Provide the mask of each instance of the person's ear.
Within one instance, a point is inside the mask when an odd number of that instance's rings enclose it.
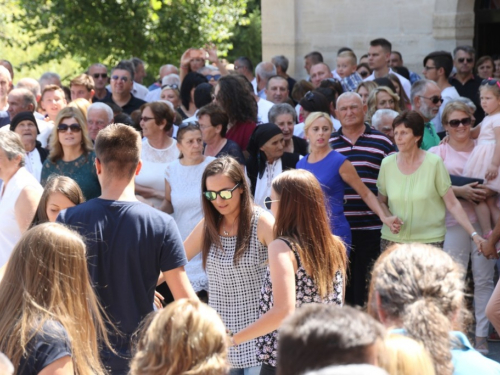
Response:
[[[136,176],[139,175],[140,172],[142,168],[142,162],[140,159],[136,168],[135,174]]]
[[[388,316],[384,309],[383,311],[380,294],[376,291],[375,292],[375,297],[376,309],[379,320],[383,325],[386,325],[387,320],[388,322]]]
[[[90,94],[91,100],[93,98],[95,94],[95,90],[93,89],[91,91],[90,89]]]
[[[99,159],[96,156],[94,164],[95,164],[95,166],[97,175],[100,175],[102,172],[102,164],[101,164]]]
[[[216,126],[215,129],[216,133],[220,134],[222,130],[222,124],[220,124]]]

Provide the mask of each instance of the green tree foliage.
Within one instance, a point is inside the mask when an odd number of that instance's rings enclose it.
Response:
[[[121,59],[139,56],[148,63],[148,72],[155,76],[160,66],[168,62],[177,64],[183,52],[190,47],[201,47],[208,42],[214,42],[222,53],[227,52],[234,27],[240,22],[245,23],[247,0],[36,0],[17,0],[23,12],[18,15],[13,15],[13,21],[23,25],[24,33],[29,36],[27,46],[38,43],[45,47],[35,61],[27,62],[34,65],[50,61],[59,61],[69,56],[76,60],[84,68],[97,61],[112,65]]]

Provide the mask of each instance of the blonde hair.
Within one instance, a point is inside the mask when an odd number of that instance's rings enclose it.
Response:
[[[344,51],[337,56],[338,57],[343,58],[347,58],[349,59],[351,64],[356,66],[357,64],[357,58],[353,51]]]
[[[86,119],[87,119],[87,115],[88,109],[92,103],[86,99],[84,98],[77,98],[68,104],[68,107],[72,107],[77,108],[81,111],[85,118]]]
[[[13,250],[0,285],[0,351],[5,353],[12,361],[17,371],[22,357],[27,355],[31,349],[29,343],[42,330],[45,323],[56,321],[62,325],[67,333],[71,344],[71,357],[76,375],[107,374],[99,360],[98,338],[109,346],[106,329],[100,314],[101,308],[91,285],[87,267],[85,244],[79,234],[57,223],[43,223],[29,230],[23,235]]]
[[[434,375],[436,374],[431,356],[426,348],[419,342],[411,338],[398,334],[390,334],[384,340],[378,353],[378,365],[387,371],[389,375]]]
[[[466,104],[462,102],[458,101],[450,101],[445,106],[441,116],[441,120],[443,125],[447,125],[450,116],[453,112],[458,111],[463,112],[467,114],[467,116],[472,117],[473,113],[470,107]]]
[[[384,86],[379,86],[372,90],[369,95],[367,102],[368,109],[365,117],[365,121],[371,124],[371,120],[374,114],[377,110],[378,97],[377,99],[378,93],[383,92],[387,93],[394,101],[394,110],[400,113],[400,97],[395,93],[388,87]]]
[[[329,114],[328,114],[324,112],[311,112],[307,118],[306,117],[304,128],[304,132],[306,135],[309,129],[312,125],[312,123],[318,119],[322,118],[326,119],[329,124],[332,131],[333,131],[333,124]]]
[[[197,300],[180,299],[170,304],[162,310],[152,313],[150,317],[150,323],[144,327],[137,346],[137,350],[131,363],[131,375],[226,375],[230,367],[227,361],[227,337],[225,327],[217,313],[209,306]]]
[[[86,154],[93,150],[93,145],[88,132],[87,123],[81,110],[75,107],[65,107],[58,112],[55,123],[50,139],[50,152],[48,158],[53,164],[63,157],[64,153],[63,149],[58,137],[58,126],[65,118],[74,118],[81,127],[82,141],[82,151]]]
[[[454,328],[452,320],[463,322],[460,313],[464,314],[464,285],[460,268],[451,257],[440,249],[424,244],[413,243],[394,245],[395,249],[378,263],[374,269],[373,274],[374,292],[378,293],[380,301],[378,309],[384,311],[389,320],[400,322],[400,326],[405,329],[409,336],[423,343],[430,353],[434,361],[436,373],[442,375],[451,375],[453,371],[450,332]]]

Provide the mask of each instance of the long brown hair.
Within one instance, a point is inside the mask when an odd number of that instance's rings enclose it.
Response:
[[[34,218],[32,222],[31,226],[38,225],[49,221],[47,214],[47,203],[50,195],[56,192],[60,193],[70,200],[73,204],[77,205],[86,202],[80,187],[74,180],[69,177],[55,175],[51,175],[46,183]]]
[[[206,182],[208,177],[219,175],[226,176],[232,180],[235,185],[239,183],[239,187],[242,191],[240,198],[240,209],[238,229],[237,234],[236,247],[233,260],[235,265],[247,249],[249,244],[251,233],[251,222],[253,214],[253,204],[249,186],[246,180],[243,170],[238,161],[231,157],[223,157],[215,160],[208,164],[202,176],[202,191],[207,191]],[[206,267],[206,263],[210,249],[213,243],[219,251],[222,251],[222,246],[219,235],[219,227],[222,216],[210,201],[203,197],[202,204],[204,213],[205,225],[205,230],[203,242],[203,266]]]
[[[88,132],[87,122],[84,115],[80,109],[75,107],[66,107],[60,110],[56,118],[55,124],[50,137],[50,152],[48,158],[52,163],[55,163],[63,157],[64,153],[63,149],[58,137],[58,125],[65,119],[70,118],[74,118],[81,127],[82,141],[81,149],[84,154],[87,154],[93,150],[93,145]]]
[[[137,345],[137,350],[131,363],[131,375],[224,375],[228,373],[226,329],[217,312],[207,305],[197,300],[180,299],[170,304],[162,310],[153,313],[148,317],[142,330]]]
[[[86,247],[80,235],[58,223],[44,223],[29,230],[23,235],[13,250],[0,285],[0,352],[4,352],[13,363],[17,372],[22,357],[27,355],[30,349],[29,344],[36,334],[42,331],[44,323],[55,321],[61,324],[67,333],[71,344],[71,357],[76,375],[107,374],[99,360],[98,339],[102,339],[105,344],[109,345],[105,326],[100,313],[101,308],[90,283],[86,259]]]
[[[313,174],[307,170],[287,170],[274,179],[272,183],[272,189],[279,195],[278,212],[274,227],[275,236],[291,238],[298,251],[301,260],[306,270],[316,283],[320,295],[324,297],[333,291],[335,276],[336,272],[340,270],[345,284],[346,264],[347,260],[345,246],[339,238],[331,234],[324,195],[319,183]]]

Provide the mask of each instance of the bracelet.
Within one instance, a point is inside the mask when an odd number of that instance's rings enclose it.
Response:
[[[472,232],[470,236],[472,240],[474,236],[479,234],[475,231],[473,233]]]

